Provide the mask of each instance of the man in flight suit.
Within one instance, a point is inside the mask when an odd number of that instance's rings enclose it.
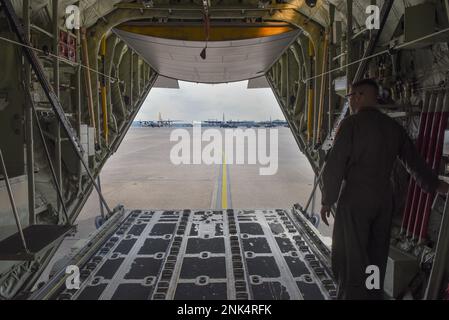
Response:
[[[327,219],[330,215],[332,206],[338,201],[334,226],[332,250],[332,269],[338,285],[338,299],[383,299],[383,285],[388,257],[393,210],[393,192],[390,178],[395,161],[399,159],[416,179],[418,184],[427,192],[448,193],[449,185],[439,180],[437,175],[429,168],[419,154],[414,144],[402,126],[376,108],[379,92],[379,88],[375,81],[366,79],[352,85],[349,96],[352,115],[343,120],[338,131],[333,148],[330,152],[323,173],[322,205],[321,216],[324,223],[328,225]],[[367,267],[372,265],[377,266],[380,272],[380,289],[369,290],[366,286],[366,279],[372,274],[367,272]]]

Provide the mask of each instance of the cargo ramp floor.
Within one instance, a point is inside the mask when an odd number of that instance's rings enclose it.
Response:
[[[300,213],[292,210],[139,210],[129,211],[122,209],[106,222],[79,252],[73,255],[69,264],[79,267],[81,284],[78,290],[66,288],[66,268],[62,269],[45,285],[31,296],[32,299],[112,300],[307,300],[326,300],[336,298],[336,288],[329,269],[329,250],[320,239],[311,223]]]

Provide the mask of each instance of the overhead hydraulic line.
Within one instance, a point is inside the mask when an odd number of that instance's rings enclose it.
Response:
[[[374,36],[372,36],[364,53],[364,57],[373,53],[383,31],[383,29],[386,24],[388,17],[393,5],[394,0],[387,0],[382,7],[382,10],[380,14],[380,28],[376,31]],[[367,60],[363,60],[359,65],[355,75],[355,79],[360,79],[365,71],[367,63]]]
[[[101,102],[103,118],[103,133],[105,141],[106,146],[110,145],[109,144],[109,126],[108,121],[109,119],[107,105],[107,83],[106,79],[103,75],[100,81],[101,98]],[[107,43],[106,36],[104,36],[101,41],[101,47],[100,51],[101,61],[103,72],[105,72],[106,68],[106,45]]]
[[[339,71],[344,68],[361,62],[366,60],[370,60],[374,58],[385,54],[394,52],[420,42],[439,35],[449,32],[449,27],[420,38],[386,49],[379,52],[363,58],[359,59],[336,68],[330,70],[324,73],[307,78],[302,81],[305,82]]]
[[[95,132],[96,133],[94,137],[95,139],[95,143],[98,143],[97,125],[95,119],[95,113],[93,99],[92,83],[90,71],[84,72],[85,78],[85,87],[87,98],[87,103],[89,118],[89,123],[92,128],[94,128]],[[86,29],[82,29],[80,35],[81,33],[81,38],[82,58],[86,66],[90,69],[90,64],[87,43],[87,38],[85,30]]]

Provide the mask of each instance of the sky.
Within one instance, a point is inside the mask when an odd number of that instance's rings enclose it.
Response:
[[[271,89],[247,89],[248,81],[234,83],[210,85],[211,84],[199,84],[179,81],[180,89],[169,89],[153,88],[148,96],[139,113],[135,120],[142,121],[158,120],[159,111],[163,120],[176,120],[190,122],[195,121],[216,120],[222,120],[224,112],[226,120],[243,121],[263,121],[281,119],[285,119]]]

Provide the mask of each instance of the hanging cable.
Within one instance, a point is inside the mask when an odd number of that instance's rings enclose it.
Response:
[[[207,56],[207,52],[208,44],[210,37],[210,21],[209,8],[209,4],[208,0],[203,0],[203,6],[204,24],[204,28],[206,39],[206,43],[205,47],[200,54],[200,57],[204,60],[205,60]]]

